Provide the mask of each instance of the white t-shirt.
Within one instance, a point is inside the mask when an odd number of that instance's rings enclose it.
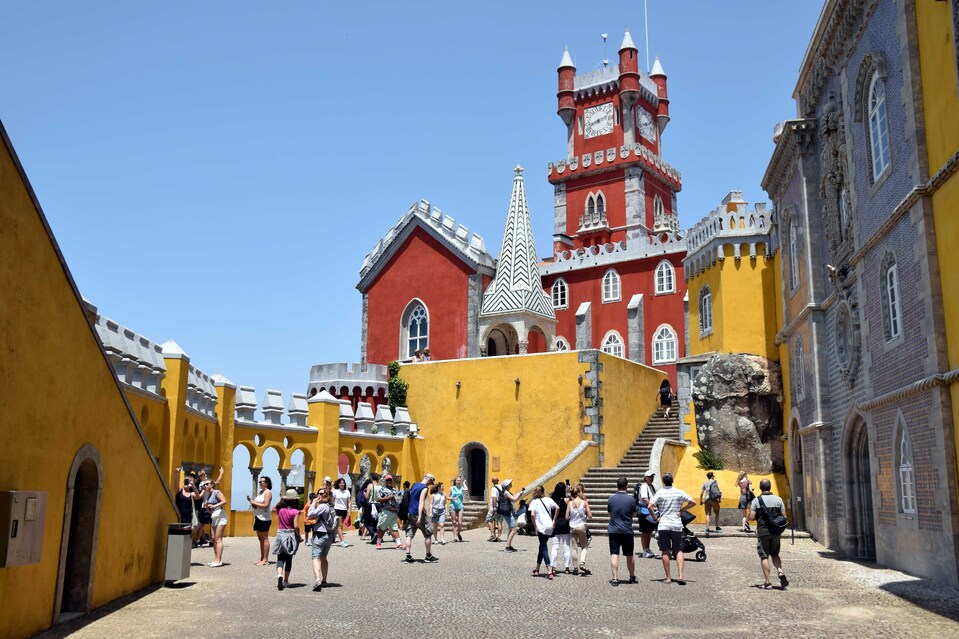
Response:
[[[350,499],[350,491],[348,490],[333,489],[334,503],[334,510],[346,510]]]
[[[656,493],[653,499],[653,503],[656,507],[658,519],[659,517],[658,529],[668,531],[682,531],[683,527],[680,514],[682,506],[688,502],[693,501],[691,497],[682,491],[674,487],[667,487]]]
[[[530,513],[534,518],[536,529],[539,532],[553,528],[553,514],[558,507],[556,503],[549,497],[533,499],[528,508]]]

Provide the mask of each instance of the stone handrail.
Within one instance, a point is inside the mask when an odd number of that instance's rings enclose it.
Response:
[[[598,447],[598,443],[591,440],[582,440],[579,444],[548,471],[527,484],[527,490],[517,495],[522,498],[531,495],[536,486],[542,485],[546,485],[575,461],[591,447]]]

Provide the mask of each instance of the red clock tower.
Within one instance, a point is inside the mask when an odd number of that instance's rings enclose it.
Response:
[[[640,70],[637,49],[627,31],[619,51],[619,62],[579,76],[567,50],[558,69],[558,114],[566,126],[566,158],[548,166],[548,179],[554,186],[554,255],[540,266],[544,286],[550,294],[557,317],[557,348],[596,348],[669,371],[675,385],[675,361],[685,355],[684,303],[685,289],[682,266],[687,243],[680,237],[675,195],[681,188],[680,174],[662,159],[662,136],[669,119],[667,79],[658,58],[649,73]]]

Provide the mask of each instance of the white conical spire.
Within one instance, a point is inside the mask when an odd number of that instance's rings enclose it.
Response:
[[[666,75],[658,57],[656,55],[654,63],[651,70],[649,74],[651,77],[656,76],[664,76]]]
[[[560,64],[558,68],[562,68],[566,67],[575,68],[575,66],[570,56],[568,51],[568,47],[564,49],[564,53]]]
[[[550,297],[544,291],[538,266],[536,250],[525,192],[522,166],[516,166],[507,220],[494,280],[486,290],[481,309],[481,315],[499,314],[530,313],[551,319],[555,318]]]
[[[628,29],[627,29],[619,51],[626,49],[631,49],[635,50],[637,49],[632,39]]]

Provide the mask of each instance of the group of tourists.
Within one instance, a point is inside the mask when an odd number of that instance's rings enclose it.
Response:
[[[272,509],[272,483],[269,477],[259,477],[257,495],[246,497],[253,510],[259,555],[255,565],[268,566],[270,553],[276,556],[277,590],[288,587],[293,557],[302,543],[310,544],[315,592],[327,585],[330,550],[334,542],[348,548],[344,533],[354,524],[359,536],[380,549],[387,540],[406,553],[405,561],[414,564],[413,545],[417,532],[422,535],[427,564],[440,561],[432,552],[433,544],[446,545],[445,528],[449,517],[452,542],[462,542],[463,512],[468,488],[461,477],[454,478],[447,493],[443,483],[427,472],[420,481],[397,488],[392,475],[373,474],[355,489],[356,515],[353,521],[354,497],[343,478],[325,478],[316,493],[310,494],[304,506],[296,489],[288,489]],[[558,569],[572,575],[591,575],[586,562],[591,536],[586,523],[593,515],[583,484],[557,483],[550,495],[542,485],[533,489],[528,503],[520,498],[527,492],[525,486],[514,493],[512,480],[492,478],[486,521],[491,543],[506,541],[504,552],[517,552],[512,543],[521,528],[537,536],[538,546],[533,574],[553,580]],[[635,558],[657,558],[650,546],[655,533],[667,584],[685,585],[684,552],[689,551],[687,523],[694,518],[686,512],[698,502],[674,486],[672,473],[663,474],[661,490],[655,488],[656,471],[648,470],[630,494],[626,476],[617,479],[617,491],[607,499],[611,584],[637,583]],[[776,570],[781,589],[789,585],[780,560],[780,537],[785,528],[785,503],[770,492],[771,484],[766,478],[760,482],[761,495],[754,495],[748,475],[742,471],[737,480],[743,531],[753,532],[748,523],[756,522],[757,548],[764,578],[763,589],[772,589],[770,562]],[[222,567],[223,535],[226,524],[226,498],[216,486],[224,471],[214,482],[204,473],[186,475],[176,497],[182,523],[192,525],[196,544],[204,544],[204,526],[210,525],[215,559],[206,565]],[[707,535],[712,521],[718,533],[721,492],[713,472],[709,471],[699,497],[705,506]],[[638,520],[641,550],[635,554],[633,516]],[[625,557],[628,578],[621,579],[619,556]],[[278,529],[271,545],[269,535],[274,514]],[[670,565],[676,561],[675,578]]]

